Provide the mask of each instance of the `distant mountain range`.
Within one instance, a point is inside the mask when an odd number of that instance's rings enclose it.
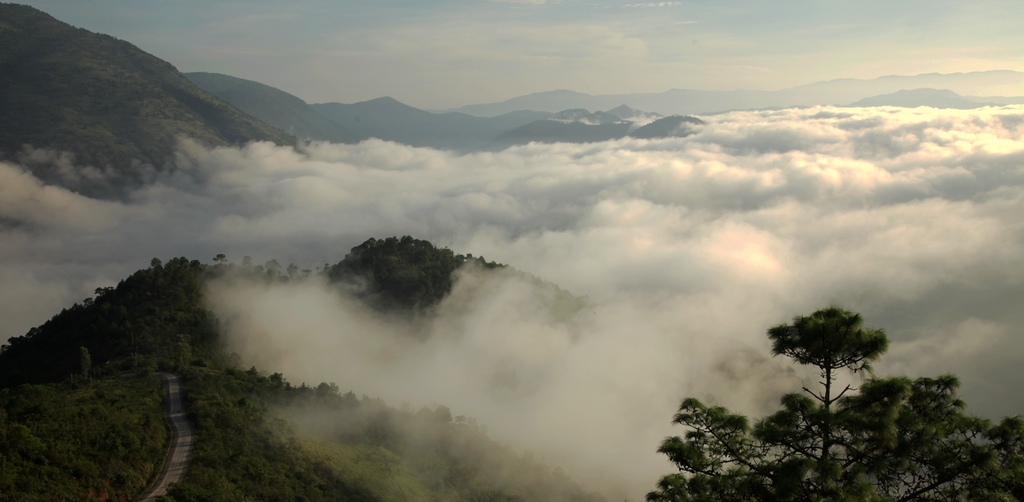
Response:
[[[591,112],[585,109],[568,109],[553,113],[519,110],[492,117],[478,117],[457,112],[433,113],[404,104],[388,96],[352,104],[335,103],[307,104],[298,97],[261,83],[213,73],[187,73],[187,77],[198,86],[271,125],[305,139],[351,142],[359,139],[376,138],[414,146],[463,151],[482,149],[494,150],[531,142],[565,142],[578,143],[604,141],[623,137],[633,131],[663,118],[660,114],[642,111],[621,105],[605,111]],[[664,135],[679,135],[677,118],[672,127],[646,129],[647,138],[657,137],[664,128]]]
[[[171,65],[124,41],[72,27],[32,7],[0,3],[0,155],[17,156],[26,145],[74,153],[77,161],[112,173],[122,183],[140,182],[151,165],[158,169],[173,158],[178,136],[187,136],[210,145],[228,145],[263,139],[284,145],[296,142],[294,138],[257,120],[195,86]],[[69,185],[79,191],[110,196],[119,190],[105,179],[67,179],[54,170],[36,166],[35,175],[48,182]]]
[[[633,109],[624,104],[607,111],[598,111],[592,113],[585,109],[568,109],[554,114],[543,120],[538,120],[506,132],[496,138],[488,145],[490,149],[499,150],[513,145],[526,144],[531,142],[552,143],[560,142],[571,143],[585,143],[612,140],[628,136],[644,139],[675,137],[683,137],[694,133],[705,121],[689,116],[678,116],[662,117],[661,115]]]
[[[217,73],[179,73],[173,66],[124,41],[73,27],[31,7],[0,3],[0,159],[10,158],[29,167],[40,180],[91,195],[115,198],[164,169],[173,169],[178,137],[188,137],[210,146],[243,144],[252,141],[270,141],[282,145],[295,145],[297,138],[348,143],[374,138],[415,146],[459,151],[493,150],[531,142],[590,142],[629,137],[648,139],[692,135],[704,123],[690,114],[712,114],[730,110],[823,105],[928,107],[965,109],[1023,103],[1024,73],[1004,71],[884,77],[872,80],[840,79],[776,91],[708,91],[676,89],[659,93],[596,96],[565,90],[536,93],[498,103],[473,105],[442,113],[421,110],[387,97],[352,104],[334,103],[309,104],[298,97],[264,84]],[[97,167],[88,176],[62,169],[27,150],[26,146],[73,153],[76,164]]]
[[[183,74],[196,86],[233,105],[268,124],[297,137],[341,143],[354,143],[366,138],[352,130],[330,121],[316,111],[300,98],[270,86],[257,82],[215,73],[198,72]]]
[[[497,115],[514,110],[532,110],[552,112],[575,108],[596,110],[606,109],[623,104],[633,108],[647,110],[666,115],[709,114],[732,110],[824,105],[842,105],[878,95],[894,93],[901,90],[926,88],[947,89],[965,96],[976,96],[1002,91],[1024,92],[1024,73],[1003,70],[997,71],[945,74],[927,74],[912,76],[888,76],[870,80],[842,79],[816,83],[777,91],[740,90],[718,91],[675,89],[659,93],[593,95],[566,90],[547,91],[518,97],[497,103],[470,105],[451,110],[484,117]],[[1024,102],[1024,97],[970,97],[971,100],[1007,104]]]
[[[502,133],[528,123],[548,117],[550,113],[525,111],[514,111],[494,117],[477,117],[461,113],[432,113],[409,106],[389,97],[385,97],[353,104],[329,103],[311,105],[312,109],[333,122],[355,131],[364,137],[378,138],[414,146],[456,150],[469,150],[483,146]]]
[[[923,88],[921,89],[901,90],[893,93],[875,96],[859,100],[849,105],[855,107],[891,106],[912,108],[924,106],[936,108],[959,109],[971,109],[989,106],[999,106],[1006,103],[999,103],[991,101],[979,101],[985,98],[967,98],[947,89],[937,89]]]

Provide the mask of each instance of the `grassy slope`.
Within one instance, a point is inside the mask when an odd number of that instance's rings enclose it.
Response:
[[[72,152],[79,162],[100,166],[112,165],[120,174],[140,174],[138,162],[161,166],[171,159],[179,134],[213,146],[264,140],[292,145],[293,138],[255,119],[195,86],[171,65],[122,40],[72,27],[28,6],[0,3],[0,111],[0,151],[10,154],[18,152],[24,144]]]

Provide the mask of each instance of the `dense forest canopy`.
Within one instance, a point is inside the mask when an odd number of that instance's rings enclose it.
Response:
[[[454,270],[471,262],[488,269],[498,268],[503,265],[487,261],[482,257],[457,254],[446,248],[436,248],[429,242],[406,236],[400,238],[370,239],[352,249],[341,262],[325,268],[330,281],[345,283],[352,287],[359,296],[374,305],[387,309],[400,308],[405,309],[428,308],[436,304],[451,291]]]

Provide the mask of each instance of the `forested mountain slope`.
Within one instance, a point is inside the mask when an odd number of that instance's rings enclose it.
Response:
[[[0,3],[0,152],[7,157],[17,156],[25,145],[74,153],[77,163],[91,165],[124,183],[144,178],[147,164],[159,169],[172,159],[178,136],[186,136],[212,146],[236,144],[259,140],[292,145],[294,138],[249,116],[229,104],[196,87],[170,64],[122,40],[73,27],[31,7]],[[110,195],[117,187],[71,179],[41,166],[34,174],[47,182],[61,184],[91,194]]]
[[[204,305],[205,281],[229,278],[264,285],[316,279],[271,261],[264,266],[202,263],[178,257],[163,264],[158,259],[113,287],[97,289],[97,296],[67,309],[23,337],[12,338],[0,351],[0,500],[45,500],[68,494],[60,487],[73,486],[82,499],[132,500],[152,480],[167,437],[162,424],[153,428],[160,414],[158,385],[153,369],[173,370],[183,377],[187,412],[197,431],[196,450],[187,476],[170,493],[176,501],[234,500],[477,501],[526,501],[585,502],[603,500],[580,487],[563,473],[495,441],[471,418],[455,416],[445,407],[398,410],[377,399],[348,392],[332,383],[292,385],[282,374],[264,375],[255,368],[243,371],[218,341],[221,323]],[[322,273],[342,291],[362,283],[365,293],[355,297],[384,312],[418,312],[424,315],[452,290],[452,273],[471,262],[485,270],[502,266],[409,237],[368,240]],[[131,423],[113,433],[94,422],[101,419],[114,424]],[[135,372],[132,378],[118,377],[125,369]]]

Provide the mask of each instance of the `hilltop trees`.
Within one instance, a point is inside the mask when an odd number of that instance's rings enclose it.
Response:
[[[957,379],[951,375],[913,380],[903,377],[865,379],[858,389],[846,385],[837,392],[836,378],[842,370],[858,373],[871,369],[868,364],[883,354],[888,346],[884,331],[863,328],[861,315],[832,306],[767,330],[775,353],[820,370],[820,388],[786,395],[781,400],[782,409],[750,426],[747,418],[690,398],[684,400],[673,422],[689,428],[684,437],[667,437],[660,449],[680,471],[663,477],[646,499],[651,502],[684,501],[812,501],[1017,500],[1024,478],[1024,423],[1014,416],[997,425],[965,413],[965,404],[956,397]]]
[[[411,310],[428,308],[436,304],[451,291],[454,270],[470,262],[489,269],[503,266],[493,262],[487,262],[484,258],[458,254],[447,248],[436,247],[428,241],[416,239],[410,236],[379,239],[372,238],[355,247],[338,264],[325,266],[325,271],[330,282],[348,284],[367,303],[386,310]]]
[[[0,347],[0,500],[133,500],[159,468],[167,438],[161,404],[162,388],[152,369],[177,370],[183,377],[186,408],[198,438],[188,474],[170,493],[179,502],[218,500],[436,500],[590,502],[602,499],[582,489],[560,471],[487,437],[484,428],[442,406],[418,411],[388,407],[382,400],[345,394],[334,384],[291,386],[280,373],[262,377],[255,367],[243,372],[238,354],[229,354],[217,336],[229,321],[217,319],[204,300],[205,285],[214,280],[252,280],[256,285],[306,280],[307,272],[289,266],[289,276],[270,275],[247,256],[240,268],[216,256],[214,266],[182,258],[152,262],[113,287],[96,289],[96,297],[67,308],[42,325]],[[450,274],[459,266],[499,267],[495,264],[408,237],[369,240],[338,266],[336,281],[366,280],[368,290],[396,301],[374,305],[427,310],[451,290]],[[76,385],[66,380],[90,374],[91,386]],[[119,371],[135,368],[136,378],[127,378]],[[287,422],[283,417],[302,418],[301,424]]]

